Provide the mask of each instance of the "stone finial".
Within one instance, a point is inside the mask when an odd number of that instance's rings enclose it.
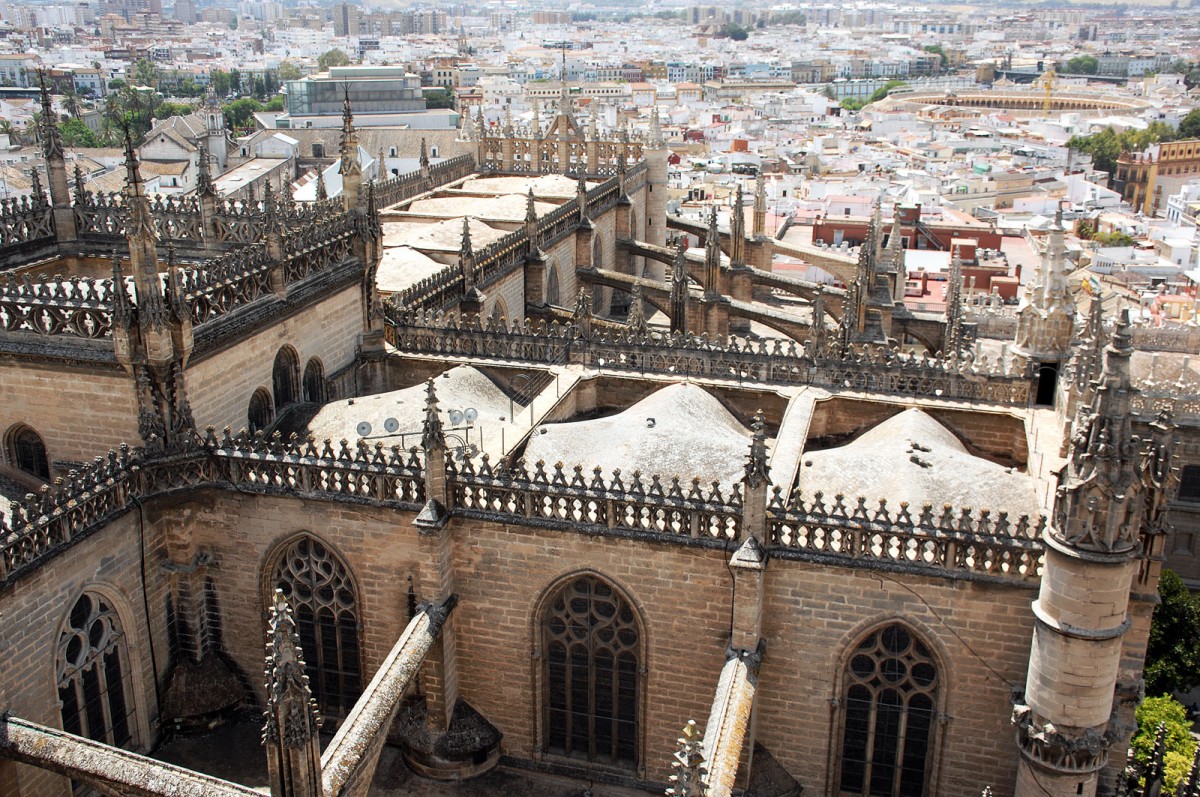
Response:
[[[532,186],[530,186],[527,195],[525,221],[527,224],[532,223],[536,223],[537,219],[537,215],[535,203],[535,196]]]
[[[505,104],[504,115],[504,122],[502,131],[504,136],[511,138],[513,135],[513,130],[511,110],[511,106]]]
[[[316,200],[321,201],[328,199],[328,193],[326,184],[323,175],[323,169],[318,164],[316,180]]]
[[[46,203],[46,199],[40,175],[40,169],[35,166],[31,170],[31,201],[35,207],[43,207]]]
[[[745,468],[745,483],[752,488],[756,488],[766,483],[769,475],[769,466],[767,461],[765,419],[761,409],[756,413],[752,422],[753,433],[750,450]]]
[[[627,323],[630,329],[640,334],[644,334],[648,330],[648,326],[645,316],[641,284],[636,284],[631,288],[630,301],[630,308]]]
[[[46,82],[46,74],[44,69],[39,69],[38,73],[42,116],[40,121],[43,150],[43,155],[47,161],[54,159],[61,161],[64,157],[63,145],[56,118],[53,110],[51,94]]]
[[[956,359],[961,355],[964,344],[963,333],[963,277],[962,262],[958,246],[953,246],[950,271],[948,277],[945,318],[945,339],[944,352],[949,358]]]
[[[765,237],[766,231],[765,227],[767,206],[767,201],[764,174],[760,168],[755,177],[755,191],[753,211],[753,228],[752,233],[755,239]]]
[[[1167,727],[1165,723],[1159,723],[1156,729],[1155,737],[1150,759],[1147,763],[1144,773],[1143,797],[1157,797],[1163,791],[1165,776],[1165,763]]]
[[[706,296],[716,296],[720,294],[720,263],[721,255],[717,211],[715,207],[711,211],[705,244],[704,291]]]
[[[434,379],[429,379],[427,385],[425,407],[425,413],[422,430],[422,447],[426,452],[445,448],[445,440],[442,423],[438,408],[438,402],[434,385]]]
[[[1174,493],[1178,478],[1178,473],[1174,466],[1175,425],[1169,408],[1160,411],[1155,421],[1150,424],[1151,433],[1141,458],[1140,469],[1142,488],[1145,496],[1143,528],[1147,534],[1165,534],[1171,530],[1167,508],[1168,501]]]
[[[733,206],[730,221],[730,255],[731,265],[737,266],[744,264],[745,236],[744,196],[740,180],[736,186]]]
[[[580,334],[585,338],[590,337],[592,326],[592,293],[587,287],[581,287],[578,293],[573,313],[573,320]]]
[[[201,138],[199,145],[199,156],[197,178],[197,193],[202,196],[216,196],[217,192],[211,176],[210,165],[211,159],[206,145]]]
[[[87,195],[84,177],[78,161],[75,162],[73,175],[74,187],[74,198],[75,204],[81,206],[87,203]]]
[[[282,591],[277,589],[274,594],[268,620],[268,636],[265,672],[267,700],[262,740],[267,749],[269,778],[272,794],[316,797],[321,794],[321,767],[318,731],[322,723],[308,680],[300,639],[292,612]]]
[[[357,177],[361,176],[361,165],[359,161],[357,133],[353,125],[353,115],[348,89],[344,92],[343,115],[343,121],[340,150],[340,173],[344,176]],[[348,190],[348,186],[344,186],[344,190]]]
[[[824,353],[827,339],[824,318],[825,314],[824,297],[824,285],[818,284],[817,291],[812,304],[812,325],[810,329],[810,339],[814,356],[820,356]]]
[[[689,296],[688,285],[688,274],[686,260],[686,244],[685,239],[681,237],[672,261],[671,289],[670,298],[670,329],[673,334],[683,334],[687,332],[687,308]]]
[[[472,142],[476,140],[478,134],[476,128],[474,116],[470,108],[465,108],[463,114],[459,140],[465,142]]]
[[[577,194],[576,199],[579,210],[580,221],[584,222],[588,221],[588,200],[587,193],[588,189],[583,168],[581,167],[577,176]]]
[[[672,766],[674,773],[670,777],[671,785],[666,792],[667,797],[706,797],[708,789],[706,781],[707,771],[702,746],[703,740],[694,719],[689,719],[683,730],[683,734],[678,740],[678,748],[674,755]]]
[[[426,174],[429,170],[430,166],[430,162],[427,151],[426,139],[423,136],[420,141],[419,162],[419,166],[422,174]]]

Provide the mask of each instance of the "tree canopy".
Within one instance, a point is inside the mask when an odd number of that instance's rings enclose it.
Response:
[[[1179,137],[1185,139],[1200,138],[1200,108],[1189,112],[1181,121],[1178,130]]]
[[[350,58],[344,51],[335,48],[325,52],[318,57],[318,66],[321,71],[326,71],[331,67],[350,65]]]
[[[1145,676],[1147,694],[1158,695],[1189,691],[1200,683],[1200,598],[1189,591],[1179,576],[1172,571],[1164,569],[1161,574],[1158,589],[1161,602],[1154,610],[1147,649]]]
[[[1098,59],[1089,55],[1073,57],[1064,64],[1064,72],[1068,74],[1085,74],[1092,75],[1097,74],[1099,66]]]
[[[1117,160],[1122,153],[1140,151],[1155,143],[1174,140],[1178,137],[1178,132],[1162,122],[1153,122],[1144,130],[1128,129],[1119,133],[1109,126],[1090,136],[1074,136],[1068,142],[1068,147],[1092,155],[1095,168],[1111,174],[1115,172]]]
[[[1175,794],[1180,782],[1187,776],[1197,744],[1190,734],[1191,724],[1187,719],[1185,707],[1169,696],[1147,697],[1136,710],[1137,730],[1130,743],[1136,760],[1144,765],[1150,761],[1158,725],[1163,723],[1166,727],[1164,763],[1165,767],[1163,794]]]
[[[742,41],[747,39],[749,35],[748,30],[744,27],[730,21],[723,29],[723,34],[734,41]]]

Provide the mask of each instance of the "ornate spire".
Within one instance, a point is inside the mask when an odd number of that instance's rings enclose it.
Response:
[[[1200,797],[1200,744],[1196,749],[1190,769],[1187,778],[1180,784],[1178,793],[1180,797]]]
[[[425,413],[422,430],[422,447],[427,452],[434,449],[440,449],[445,447],[445,440],[442,423],[438,408],[438,403],[433,379],[428,379],[427,384],[425,407]]]
[[[1159,535],[1168,533],[1171,529],[1166,505],[1174,493],[1179,476],[1173,465],[1175,436],[1175,427],[1170,409],[1163,409],[1150,425],[1151,434],[1141,458],[1140,471],[1145,504],[1142,528],[1146,534]]]
[[[573,320],[581,336],[585,338],[590,337],[592,325],[592,295],[588,287],[581,287],[578,293],[573,313]]]
[[[649,148],[659,150],[664,148],[664,142],[657,105],[652,108],[650,120],[650,128],[648,144]]]
[[[316,179],[316,200],[321,201],[328,199],[328,193],[326,184],[323,175],[324,169],[318,164]]]
[[[427,151],[426,139],[423,136],[420,141],[419,164],[421,172],[424,173],[428,171],[430,167],[430,162]]]
[[[812,304],[812,324],[810,328],[810,338],[813,356],[819,357],[824,354],[827,338],[824,318],[825,314],[824,299],[824,286],[818,283],[816,295]]]
[[[78,161],[75,161],[73,177],[74,179],[74,198],[75,204],[81,206],[87,203],[88,196],[85,185],[84,177]]]
[[[706,296],[711,297],[720,295],[720,266],[721,254],[719,236],[717,211],[715,206],[711,212],[705,245],[704,291]]]
[[[211,176],[210,165],[210,157],[207,147],[202,138],[199,143],[199,155],[197,177],[197,193],[202,196],[215,196],[217,192]]]
[[[34,207],[44,207],[47,203],[42,182],[39,168],[35,166],[31,170],[31,200]]]
[[[46,160],[57,159],[61,161],[64,157],[63,143],[60,135],[56,116],[53,110],[51,95],[46,82],[45,69],[38,69],[41,106],[41,118],[40,122],[43,153]]]
[[[307,797],[321,794],[320,754],[318,732],[322,722],[310,688],[297,627],[292,612],[282,591],[276,589],[269,612],[267,652],[265,672],[267,701],[262,741],[268,750],[268,766],[273,794],[301,795]]]
[[[755,415],[752,424],[753,434],[749,456],[745,468],[745,481],[748,487],[757,488],[766,482],[769,474],[769,466],[767,462],[765,420],[761,408]]]
[[[531,223],[536,223],[537,217],[534,192],[532,186],[529,186],[527,196],[525,222],[528,224]]]
[[[675,760],[672,764],[675,773],[670,776],[671,785],[667,791],[668,797],[707,797],[707,784],[705,780],[707,773],[703,751],[703,740],[696,726],[695,720],[689,719],[683,730],[683,734],[678,740],[678,749],[674,755]]]
[[[339,170],[342,177],[342,195],[343,207],[351,212],[360,210],[360,197],[362,185],[362,168],[359,157],[359,147],[357,134],[353,125],[353,117],[348,89],[344,93],[343,122],[340,151],[340,163]]]
[[[688,289],[688,274],[686,260],[686,245],[685,241],[681,236],[672,263],[672,274],[670,300],[671,304],[670,327],[672,333],[682,334],[687,332],[687,308],[689,296]]]
[[[584,171],[581,166],[577,176],[577,200],[579,211],[579,217],[581,222],[586,222],[589,220],[588,211],[588,199],[587,195],[588,189]]]
[[[730,257],[731,265],[736,267],[744,264],[745,256],[745,228],[743,192],[740,180],[736,186],[734,202],[730,219]]]
[[[459,262],[463,277],[463,284],[464,292],[472,292],[475,288],[474,279],[476,262],[470,235],[469,217],[464,216],[460,248]]]
[[[1105,553],[1127,554],[1135,547],[1141,528],[1142,499],[1139,494],[1143,486],[1139,472],[1142,462],[1132,431],[1131,400],[1134,392],[1130,374],[1131,345],[1128,313],[1125,309],[1120,317],[1110,345],[1106,347],[1104,367],[1091,402],[1081,407],[1074,423],[1068,464],[1061,479],[1056,501],[1054,534],[1066,543],[1082,549]]]
[[[541,137],[541,111],[539,98],[534,97],[532,102],[531,125],[531,131],[536,139]]]
[[[135,282],[135,293],[141,323],[159,329],[165,320],[165,309],[158,272],[156,243],[157,235],[140,175],[139,163],[132,141],[127,131],[125,138],[126,156],[125,162],[126,178],[124,206],[126,211],[125,234],[128,243],[130,264]]]
[[[461,126],[459,140],[465,142],[474,142],[477,138],[477,133],[475,121],[473,114],[469,107],[464,109]]]
[[[753,212],[753,235],[756,239],[765,237],[765,227],[767,204],[764,175],[760,168],[755,178],[755,192]]]
[[[963,337],[963,302],[962,289],[963,281],[962,262],[959,249],[956,245],[952,251],[951,265],[948,277],[945,318],[945,337],[944,354],[953,359],[957,359],[961,355],[964,342]]]

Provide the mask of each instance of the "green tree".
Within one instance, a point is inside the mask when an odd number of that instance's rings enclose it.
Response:
[[[293,62],[285,59],[280,65],[278,69],[278,79],[282,81],[299,80],[302,76],[302,70]]]
[[[210,75],[210,84],[216,94],[220,97],[225,97],[231,92],[231,77],[229,73],[222,70],[214,70]]]
[[[230,71],[230,91],[239,95],[243,93],[243,77],[240,71],[235,68]]]
[[[1179,137],[1183,139],[1200,138],[1200,108],[1189,112],[1181,121],[1178,130]]]
[[[350,64],[350,58],[345,52],[336,48],[325,52],[318,57],[318,67],[321,72],[327,71],[330,67],[341,66],[345,66]]]
[[[1136,245],[1136,239],[1125,233],[1117,231],[1108,232],[1096,233],[1092,236],[1092,240],[1100,247],[1126,247]]]
[[[71,148],[80,147],[96,147],[100,144],[95,134],[87,125],[77,118],[73,118],[59,125],[59,131],[64,145]]]
[[[156,64],[148,59],[142,58],[137,61],[133,70],[133,79],[136,84],[153,88],[157,88],[160,78],[160,71]]]
[[[426,106],[430,109],[451,109],[455,107],[454,96],[450,90],[442,88],[436,91],[432,91],[425,94]]]
[[[1138,728],[1130,743],[1136,760],[1144,765],[1150,761],[1158,725],[1163,723],[1166,727],[1164,764],[1165,772],[1164,794],[1174,794],[1179,784],[1187,776],[1197,743],[1190,734],[1191,724],[1187,719],[1185,707],[1170,696],[1147,697],[1135,712]]]
[[[1084,55],[1075,57],[1067,61],[1063,70],[1068,74],[1084,74],[1093,75],[1097,73],[1099,65],[1098,61],[1095,57],[1088,55]]]
[[[192,113],[195,109],[194,105],[186,103],[162,102],[155,110],[155,117],[159,119],[166,119],[175,116],[183,116]]]
[[[276,94],[268,102],[263,105],[262,110],[269,111],[284,111],[285,101],[284,96]]]
[[[723,29],[723,35],[735,41],[743,41],[747,39],[749,35],[748,30],[744,27],[730,21]]]
[[[904,81],[898,80],[889,80],[885,85],[875,91],[868,100],[866,104],[877,102],[887,97],[892,90],[907,85]]]
[[[1161,574],[1158,588],[1160,603],[1154,610],[1148,643],[1144,675],[1147,694],[1158,695],[1189,691],[1200,683],[1200,597],[1191,593],[1175,572],[1164,569]]]
[[[847,97],[841,100],[840,105],[843,109],[850,111],[857,111],[862,109],[868,102],[859,99]]]
[[[223,106],[222,110],[230,128],[234,130],[244,129],[250,126],[253,114],[262,110],[262,106],[256,99],[247,97],[238,99]]]

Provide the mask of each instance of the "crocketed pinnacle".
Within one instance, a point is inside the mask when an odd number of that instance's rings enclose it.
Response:
[[[422,431],[422,446],[427,452],[433,449],[440,449],[445,447],[445,440],[442,423],[438,408],[438,402],[434,385],[434,381],[430,379],[427,383],[425,410]]]

